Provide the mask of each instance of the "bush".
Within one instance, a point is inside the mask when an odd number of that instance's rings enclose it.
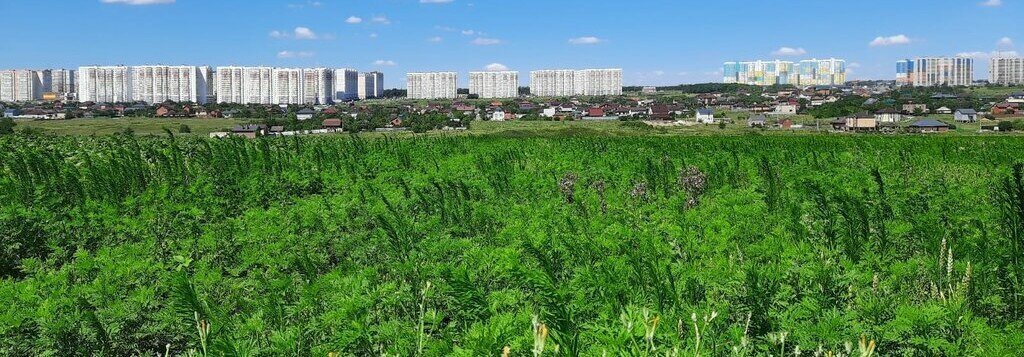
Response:
[[[185,124],[181,124],[178,130],[178,132],[183,134],[192,132],[190,127],[189,126]]]
[[[0,118],[0,135],[7,134],[14,134],[14,128],[16,125],[12,118]]]

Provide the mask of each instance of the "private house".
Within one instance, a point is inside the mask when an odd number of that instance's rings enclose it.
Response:
[[[902,120],[902,114],[898,111],[894,109],[890,108],[885,108],[875,113],[875,119],[880,123],[896,123]]]
[[[797,112],[797,105],[786,103],[788,104],[780,104],[775,107],[773,112],[770,113],[773,115],[795,115]]]
[[[785,130],[789,130],[793,128],[793,121],[790,119],[784,119],[778,123],[779,127]]]
[[[929,113],[927,104],[919,104],[909,103],[903,105],[902,109],[902,113],[912,115],[919,111],[922,113]]]
[[[652,120],[670,120],[672,116],[667,105],[655,105],[650,107],[649,114],[649,118]]]
[[[296,114],[296,116],[297,120],[302,121],[311,119],[315,116],[316,112],[313,109],[305,108],[301,110],[299,110]]]
[[[491,117],[491,121],[506,121],[507,119],[507,115],[505,111],[501,109],[497,109],[492,113]]]
[[[766,117],[763,115],[755,115],[757,116],[750,117],[747,122],[748,126],[752,128],[764,128],[766,125],[766,121],[767,123]]]
[[[1008,98],[1007,97],[1007,102],[1012,103],[1024,103],[1024,92],[1015,92],[1011,94],[1010,94]]]
[[[241,125],[235,126],[232,130],[231,135],[235,136],[239,136],[249,138],[255,138],[266,134],[267,127],[265,125],[257,124],[247,124],[245,125]]]
[[[970,123],[978,121],[978,113],[973,109],[958,109],[954,114],[954,121],[961,123]]]
[[[1002,102],[1004,103],[999,103],[993,106],[991,110],[991,113],[996,116],[1010,116],[1017,115],[1021,113],[1021,103]]]
[[[322,123],[322,128],[325,129],[332,130],[336,130],[334,131],[341,129],[343,123],[341,119],[333,118],[329,119],[325,119]]]
[[[941,133],[946,132],[950,129],[949,125],[937,120],[933,119],[927,119],[927,118],[918,121],[910,125],[907,129],[911,132],[918,133]]]
[[[710,109],[706,108],[696,110],[696,121],[699,123],[713,124],[715,121],[714,111]]]
[[[5,109],[3,113],[3,117],[6,118],[13,118],[19,115],[20,114],[18,110],[16,109]]]
[[[553,107],[549,108],[542,109],[541,116],[549,118],[553,118],[557,114],[558,110],[557,108]]]
[[[862,112],[850,117],[843,119],[845,121],[844,130],[849,131],[873,131],[878,129],[878,122],[872,113]]]
[[[952,114],[953,112],[952,110],[947,107],[941,107],[935,110],[936,115],[937,114]]]

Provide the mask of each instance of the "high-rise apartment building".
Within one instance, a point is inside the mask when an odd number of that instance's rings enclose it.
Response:
[[[367,73],[359,73],[357,80],[357,93],[359,99],[364,100],[368,98],[373,91],[373,78],[368,76]]]
[[[333,88],[334,92],[333,101],[338,102],[352,101],[359,98],[358,91],[358,80],[359,74],[356,70],[348,69],[334,69],[334,83]]]
[[[76,74],[74,70],[60,69],[51,70],[51,83],[49,91],[55,93],[57,98],[61,100],[73,100],[76,89],[76,79],[75,81]]]
[[[514,71],[491,71],[487,72],[469,72],[469,94],[478,96],[485,99],[496,98],[513,98],[518,96],[519,73]]]
[[[990,72],[989,81],[994,84],[1009,85],[1020,85],[1024,84],[1024,58],[1018,57],[993,57],[990,61]]]
[[[821,60],[813,59],[796,62],[776,60],[764,61],[726,62],[723,67],[723,82],[762,86],[779,85],[811,86],[822,85],[839,85],[846,82],[846,65],[844,60],[831,58]]]
[[[212,77],[212,73],[209,67],[203,66],[179,66],[147,65],[132,67],[132,97],[134,101],[140,101],[152,104],[168,101],[205,104],[209,102]]]
[[[240,67],[218,67],[216,72],[217,82],[217,101],[223,103],[256,104],[302,104],[306,105],[323,104],[353,100],[358,98],[358,72],[348,69],[302,68]]]
[[[453,72],[431,72],[427,73],[407,73],[407,82],[408,98],[415,99],[452,99],[457,97],[457,73]]]
[[[571,96],[575,94],[575,70],[540,70],[530,72],[530,94],[534,96],[548,97],[565,96]]]
[[[302,86],[303,86],[302,97],[303,97],[302,104],[328,104],[333,102],[334,70],[323,68],[313,68],[311,69],[303,69]]]
[[[298,104],[302,103],[303,97],[302,69],[292,68],[274,68],[272,71],[272,81],[271,86],[273,94],[272,100],[272,104]]]
[[[897,61],[896,66],[896,81],[898,85],[912,85],[916,76],[914,68],[914,60],[903,60]]]
[[[4,70],[0,72],[0,101],[15,102],[36,100],[39,92],[38,79],[36,71],[28,70]]]
[[[372,90],[369,95],[374,98],[382,98],[384,94],[384,75],[380,72],[375,71],[367,73],[368,77],[372,79]]]
[[[583,70],[543,70],[531,72],[530,91],[533,96],[564,96],[583,95],[587,96],[622,95],[622,69],[585,69]]]
[[[974,64],[972,58],[964,57],[922,57],[912,60],[900,61],[906,64],[907,75],[910,84],[920,87],[937,86],[970,86],[973,81]],[[900,70],[904,70],[903,65],[897,63],[897,77],[901,76]]]
[[[622,95],[622,69],[586,69],[578,71],[574,74],[574,94],[588,96]]]
[[[131,67],[123,66],[85,66],[78,69],[78,100],[84,102],[127,102],[133,100],[132,92],[133,88]]]

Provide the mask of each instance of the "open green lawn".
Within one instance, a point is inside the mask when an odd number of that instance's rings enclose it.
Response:
[[[1020,86],[1012,87],[971,87],[966,90],[967,93],[971,93],[979,97],[985,98],[992,97],[1001,98],[1005,99],[1011,93],[1024,91],[1024,87]]]
[[[180,119],[134,118],[102,118],[88,119],[81,118],[65,120],[16,120],[16,130],[21,130],[27,128],[33,128],[41,130],[46,133],[61,135],[87,136],[92,135],[107,135],[124,131],[129,128],[137,135],[163,135],[166,128],[177,134],[182,124],[186,125],[191,129],[192,135],[207,136],[210,132],[228,130],[237,124],[249,122],[245,119],[198,119],[194,118]]]

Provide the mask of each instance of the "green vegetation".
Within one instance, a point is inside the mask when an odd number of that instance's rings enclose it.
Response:
[[[167,129],[181,129],[183,125],[188,127],[192,134],[205,136],[211,132],[229,130],[236,125],[250,122],[250,120],[240,119],[209,119],[187,118],[182,119],[136,118],[105,118],[89,119],[80,118],[65,120],[16,120],[18,129],[35,129],[46,134],[83,136],[94,135],[108,135],[121,132],[129,129],[138,135],[163,135]]]
[[[1024,349],[1024,165],[1020,165],[1021,140],[1007,137],[760,136],[674,137],[599,137],[572,134],[554,138],[480,136],[359,139],[340,136],[246,140],[217,140],[180,137],[30,137],[0,136],[0,348],[3,355],[177,355],[192,349],[198,355],[366,355],[497,356],[507,347],[511,355],[790,355],[820,351],[866,356],[874,349],[881,355],[1013,355]],[[621,130],[643,130],[635,124],[614,123]]]

